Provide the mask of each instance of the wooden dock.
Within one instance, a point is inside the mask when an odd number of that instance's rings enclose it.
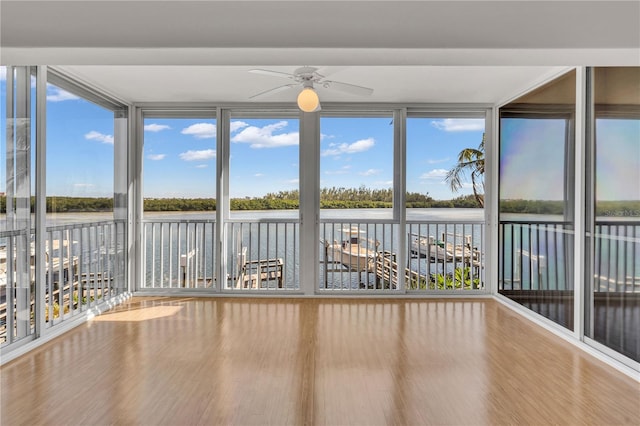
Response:
[[[270,283],[279,288],[283,288],[283,275],[284,264],[282,258],[278,258],[251,260],[247,260],[247,247],[242,247],[238,257],[238,262],[239,270],[236,276],[236,287],[247,288],[270,288]]]
[[[396,261],[396,254],[389,251],[381,251],[376,257],[375,266],[376,282],[383,282],[387,288],[396,289],[398,288],[398,272],[401,268]],[[421,274],[409,268],[404,268],[405,274],[405,282],[408,288],[412,282],[413,283],[429,282],[430,278],[429,276]]]

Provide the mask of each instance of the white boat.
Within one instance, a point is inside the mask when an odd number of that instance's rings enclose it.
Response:
[[[411,253],[422,258],[428,258],[439,261],[446,262],[453,260],[454,255],[446,250],[446,243],[442,241],[438,241],[432,236],[419,236],[411,233]]]
[[[356,227],[341,229],[345,236],[341,242],[334,241],[329,247],[328,254],[334,261],[340,263],[345,266],[350,270],[359,272],[364,271],[372,271],[375,267],[375,261],[377,254],[378,241],[372,241],[363,236],[366,232]]]
[[[479,261],[480,252],[474,248],[472,249],[470,244],[471,236],[465,236],[465,244],[455,244],[445,241],[443,235],[443,240],[437,240],[432,236],[424,236],[411,234],[411,253],[422,258],[428,258],[434,261],[441,262],[459,262],[470,263]]]

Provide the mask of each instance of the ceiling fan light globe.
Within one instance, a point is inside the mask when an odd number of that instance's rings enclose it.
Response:
[[[317,94],[313,88],[307,87],[302,90],[299,94],[297,100],[298,107],[305,112],[314,112],[318,110],[320,105],[319,98]]]

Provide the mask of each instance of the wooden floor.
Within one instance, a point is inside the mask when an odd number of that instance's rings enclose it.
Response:
[[[1,368],[1,425],[124,424],[350,425],[487,424],[640,424],[640,384],[524,319],[493,300],[401,300],[136,298]]]

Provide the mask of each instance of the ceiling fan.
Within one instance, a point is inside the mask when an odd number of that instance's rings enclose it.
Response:
[[[295,70],[292,74],[283,72],[263,69],[252,69],[248,71],[252,73],[279,77],[291,80],[294,82],[261,92],[250,97],[249,99],[253,99],[277,93],[297,86],[301,86],[302,90],[298,96],[298,105],[300,109],[306,112],[312,112],[320,109],[319,99],[314,89],[314,84],[326,89],[342,91],[343,92],[361,96],[369,96],[373,93],[373,89],[353,84],[329,80],[317,72],[319,68],[311,67],[302,67]]]

